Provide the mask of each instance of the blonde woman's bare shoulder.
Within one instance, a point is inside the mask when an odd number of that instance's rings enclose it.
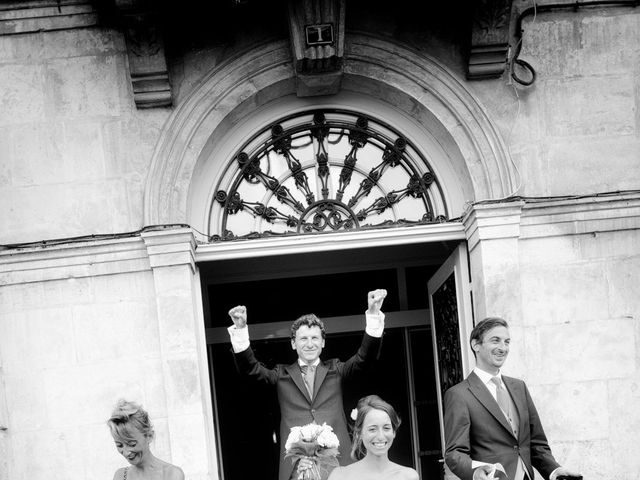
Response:
[[[181,468],[174,465],[168,464],[165,471],[165,480],[184,480],[185,476]]]
[[[123,480],[124,478],[124,472],[127,467],[123,467],[116,470],[113,477],[113,480]]]

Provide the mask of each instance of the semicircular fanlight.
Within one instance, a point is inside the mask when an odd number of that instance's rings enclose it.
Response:
[[[211,240],[228,240],[240,238],[256,238],[275,235],[299,235],[371,228],[400,226],[447,221],[448,213],[440,185],[427,160],[409,141],[391,127],[370,117],[347,111],[324,109],[292,115],[264,129],[243,145],[226,167],[216,188],[210,218]]]

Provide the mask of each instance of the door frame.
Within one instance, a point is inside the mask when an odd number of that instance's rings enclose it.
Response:
[[[468,376],[474,366],[473,354],[468,341],[469,335],[473,327],[473,313],[471,297],[472,286],[469,271],[469,262],[466,242],[461,242],[431,278],[428,282],[429,302],[429,317],[432,336],[439,416],[443,459],[445,451],[444,422],[444,412],[439,364],[437,334],[434,316],[433,295],[446,280],[454,273],[458,318],[458,323],[463,379]]]
[[[395,246],[417,243],[426,243],[444,241],[467,240],[464,225],[460,222],[445,222],[435,224],[421,225],[402,228],[389,228],[369,229],[350,232],[323,233],[303,235],[253,239],[249,240],[226,241],[196,245],[195,258],[196,263],[278,255],[321,252],[361,248]]]
[[[370,229],[348,232],[326,233],[245,240],[228,241],[196,245],[194,256],[195,263],[213,262],[226,260],[245,259],[279,255],[324,252],[372,247],[387,247],[448,241],[459,241],[460,243],[441,269],[450,262],[452,257],[464,254],[465,262],[467,258],[466,234],[464,226],[460,221],[413,226],[402,228],[388,228]],[[440,394],[440,379],[436,372],[439,413],[443,437],[443,421]],[[219,434],[211,441],[215,446],[215,464],[220,465],[221,458],[219,454],[221,446],[218,442]],[[214,398],[211,398],[209,407],[213,413],[217,411]],[[210,382],[212,371],[207,375],[206,384]],[[204,304],[200,301],[200,308],[204,310]],[[470,296],[467,303],[471,305]],[[224,474],[219,470],[219,476]],[[215,422],[215,429],[219,428]],[[212,365],[207,366],[212,370]]]

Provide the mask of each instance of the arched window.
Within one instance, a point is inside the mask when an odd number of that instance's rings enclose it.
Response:
[[[310,110],[285,117],[265,127],[242,145],[224,169],[216,187],[209,220],[214,241],[277,235],[296,235],[421,224],[445,221],[450,217],[441,186],[426,157],[393,126],[371,116],[352,111],[326,108]]]

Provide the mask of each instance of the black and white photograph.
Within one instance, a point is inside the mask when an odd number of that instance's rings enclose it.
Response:
[[[68,0],[0,0],[0,480],[640,480],[640,214],[640,0]]]

